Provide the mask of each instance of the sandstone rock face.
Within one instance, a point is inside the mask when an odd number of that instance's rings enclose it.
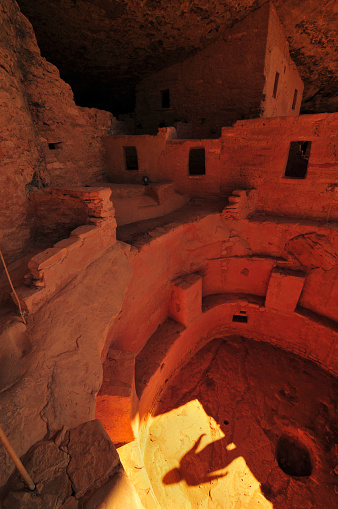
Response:
[[[61,80],[57,69],[41,57],[31,25],[21,13],[16,3],[11,0],[2,0],[0,4],[1,27],[0,36],[0,77],[1,81],[0,100],[0,161],[2,168],[0,180],[0,238],[1,248],[8,262],[16,258],[31,246],[34,226],[33,208],[28,196],[31,190],[48,185],[72,184],[87,185],[103,179],[104,171],[103,150],[100,142],[103,135],[114,131],[116,122],[109,112],[79,108],[75,105],[71,88]]]
[[[15,319],[0,333],[0,390],[2,391],[12,386],[15,382],[19,381],[27,370],[30,360],[32,347],[29,335],[26,332],[26,326],[19,319]]]
[[[81,425],[70,431],[66,439],[67,449],[71,458],[67,470],[76,498],[80,498],[93,486],[98,487],[106,482],[112,476],[119,466],[119,457],[114,446],[110,440],[100,421],[95,420]]]
[[[180,61],[219,38],[226,30],[263,4],[266,0],[199,0],[189,1],[173,0],[169,2],[163,0],[135,2],[131,0],[96,0],[84,1],[64,0],[60,3],[49,0],[19,0],[19,5],[33,24],[43,54],[59,68],[63,77],[71,84],[79,101],[106,109],[108,103],[114,112],[133,110],[132,97],[132,88],[143,77]],[[305,83],[304,112],[335,111],[337,107],[337,86],[334,78],[337,74],[336,43],[336,17],[335,2],[331,0],[274,0],[278,15],[284,27],[293,58]]]
[[[142,507],[134,488],[124,472],[120,462],[118,454],[99,420],[92,420],[84,423],[74,429],[69,430],[62,444],[58,445],[52,441],[43,441],[34,445],[23,458],[23,462],[36,487],[33,491],[29,491],[18,474],[14,473],[5,487],[3,496],[0,502],[3,509],[69,509],[103,507],[99,504],[109,503],[113,507],[123,507],[130,508]]]
[[[58,508],[71,494],[71,482],[67,474],[66,469],[69,462],[69,456],[66,451],[62,451],[52,442],[40,442],[33,447],[27,454],[24,464],[37,488],[32,492],[27,491],[20,477],[15,473],[10,480],[7,489],[8,493],[5,497],[3,503],[4,509],[14,509],[34,507],[41,509],[48,507]]]
[[[52,437],[62,430],[66,431],[94,417],[95,413],[96,395],[102,383],[102,366],[101,355],[108,328],[118,314],[122,304],[131,273],[131,269],[128,259],[128,246],[118,243],[110,248],[104,257],[92,263],[44,305],[29,322],[26,333],[34,353],[22,357],[18,354],[10,372],[6,371],[5,389],[0,394],[0,405],[2,412],[1,425],[20,458],[34,443],[46,437]],[[0,459],[2,467],[0,473],[0,485],[4,484],[13,470],[13,464],[4,450],[0,447]],[[13,339],[3,338],[8,342]]]
[[[304,267],[310,270],[317,268],[321,268],[326,271],[332,269],[335,265],[337,261],[337,255],[334,249],[334,247],[326,236],[315,233],[310,233],[305,235],[301,235],[289,240],[285,247],[286,251],[290,252],[300,263]]]
[[[0,97],[0,125],[1,129],[0,140],[1,149],[0,154],[1,173],[0,178],[0,238],[2,251],[7,260],[21,253],[30,243],[30,238],[32,223],[30,204],[25,193],[25,187],[35,178],[37,186],[45,176],[45,166],[43,162],[43,151],[30,112],[26,93],[23,84],[23,77],[20,59],[29,53],[33,59],[37,57],[37,49],[32,43],[34,36],[33,32],[27,20],[20,14],[17,6],[12,2],[2,2],[0,6],[1,25],[0,38],[0,78],[1,82]],[[18,40],[15,36],[16,30],[22,34],[23,41]],[[14,27],[11,21],[13,18],[17,20]]]

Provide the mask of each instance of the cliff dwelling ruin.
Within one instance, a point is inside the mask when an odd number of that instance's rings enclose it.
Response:
[[[271,2],[247,0],[158,0],[0,0],[0,425],[0,507],[4,509],[329,509],[337,507],[338,485],[337,381],[338,297],[338,199],[337,6],[335,0],[278,0]]]

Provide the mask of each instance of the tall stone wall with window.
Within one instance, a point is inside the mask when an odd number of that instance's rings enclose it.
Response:
[[[136,124],[139,133],[155,134],[158,128],[172,126],[180,122],[180,132],[185,123],[190,126],[191,138],[215,138],[219,135],[223,126],[231,125],[237,120],[254,118],[262,116],[295,115],[299,113],[303,89],[303,84],[295,65],[289,54],[289,47],[283,29],[273,6],[269,2],[235,25],[214,43],[182,62],[143,79],[137,88],[136,101]],[[277,94],[273,94],[273,89],[276,72],[280,75]],[[296,107],[292,109],[294,91],[297,87],[298,93]]]

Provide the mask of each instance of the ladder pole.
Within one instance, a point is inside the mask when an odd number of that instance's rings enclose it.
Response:
[[[9,442],[3,430],[0,425],[0,439],[5,449],[11,458],[17,469],[27,485],[32,492],[36,487],[24,466],[15,452],[13,448]]]

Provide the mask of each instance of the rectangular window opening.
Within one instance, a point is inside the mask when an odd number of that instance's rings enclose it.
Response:
[[[189,175],[204,175],[205,173],[205,149],[203,148],[196,148],[194,149],[190,149],[189,154]]]
[[[169,89],[166,89],[161,91],[161,100],[162,108],[170,108],[170,93]]]
[[[234,314],[232,318],[232,322],[245,323],[249,322],[248,321],[248,317],[246,315],[240,314],[238,314],[240,315]]]
[[[137,150],[135,146],[126,146],[125,148],[124,146],[125,164],[126,170],[137,171],[138,169],[138,161]]]
[[[279,72],[276,72],[274,84],[273,93],[273,98],[276,98],[277,94],[277,93],[279,78],[280,75]]]
[[[305,179],[307,174],[308,160],[310,155],[311,147],[311,141],[297,141],[290,143],[289,153],[285,173],[283,177],[293,179]]]
[[[53,143],[48,143],[48,148],[51,150],[58,150],[62,149],[62,142],[55,142]]]
[[[295,110],[296,105],[297,101],[298,91],[296,88],[294,92],[292,107],[292,110]]]

